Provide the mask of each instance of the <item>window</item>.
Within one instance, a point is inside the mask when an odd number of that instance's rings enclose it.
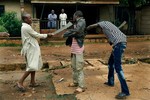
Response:
[[[4,5],[0,5],[0,17],[4,12]]]

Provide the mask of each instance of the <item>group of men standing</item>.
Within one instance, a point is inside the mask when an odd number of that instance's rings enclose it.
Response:
[[[52,29],[56,29],[57,27],[57,15],[56,15],[54,10],[51,10],[51,12],[48,16],[48,28]],[[67,17],[67,15],[64,11],[64,9],[61,9],[61,14],[59,16],[60,23],[58,24],[60,24],[60,28],[61,28],[66,25],[67,21],[66,23]]]
[[[117,99],[124,99],[125,97],[130,95],[130,93],[125,79],[124,74],[121,63],[121,59],[124,52],[127,44],[126,35],[121,32],[118,27],[115,26],[115,25],[108,21],[104,21],[93,24],[86,27],[86,22],[81,11],[76,11],[73,16],[73,18],[74,24],[72,29],[70,29],[64,33],[63,37],[66,38],[66,45],[69,45],[71,48],[71,64],[72,68],[73,82],[69,84],[69,87],[76,87],[75,91],[73,92],[78,93],[85,92],[86,88],[84,80],[84,73],[83,68],[84,70],[84,57],[83,59],[84,51],[84,40],[86,33],[86,31],[90,30],[93,28],[97,28],[97,30],[102,31],[105,35],[107,37],[108,41],[112,47],[112,51],[108,62],[108,78],[107,80],[104,84],[111,87],[115,85],[114,78],[114,71],[116,71],[119,80],[121,85],[121,92],[117,95],[116,96]],[[26,67],[26,71],[17,83],[16,85],[19,89],[21,91],[25,91],[25,88],[23,84],[24,80],[29,76],[27,75],[31,75],[31,79],[30,86],[35,87],[39,85],[35,82],[35,71],[39,70],[42,66],[42,63],[40,49],[38,42],[35,38],[44,38],[51,37],[54,35],[53,33],[43,34],[38,33],[33,30],[31,26],[32,21],[31,18],[30,14],[26,13],[22,15],[22,18],[23,22],[21,30],[22,42],[22,54],[25,56],[27,64]],[[64,18],[64,13],[62,13],[61,15],[60,13],[61,22],[60,22],[62,26],[66,24],[66,18]],[[50,19],[49,20],[53,19],[52,18],[56,20],[57,15],[54,15],[54,10],[52,10],[52,14],[49,15]],[[64,12],[63,8],[61,12]],[[52,25],[56,25],[57,24],[52,24]],[[52,22],[51,20],[50,23],[51,21],[50,26],[51,24]],[[55,27],[53,26],[51,26],[51,27]]]

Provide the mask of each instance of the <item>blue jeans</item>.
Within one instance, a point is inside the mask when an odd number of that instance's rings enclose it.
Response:
[[[118,45],[113,46],[113,49],[110,57],[108,63],[109,72],[108,73],[108,83],[112,85],[114,85],[114,69],[115,69],[119,80],[121,85],[121,88],[122,92],[126,94],[127,95],[131,94],[129,92],[129,91],[124,75],[123,70],[121,64],[122,54],[123,56],[124,51],[126,48],[126,43],[122,42],[120,43],[116,44]]]
[[[56,27],[56,21],[48,21],[48,28],[53,29],[57,28]]]

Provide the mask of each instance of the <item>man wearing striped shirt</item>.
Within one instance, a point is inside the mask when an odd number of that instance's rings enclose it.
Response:
[[[107,37],[108,41],[112,46],[113,49],[108,62],[108,70],[109,68],[108,75],[108,81],[104,83],[105,85],[110,86],[114,86],[114,69],[115,69],[119,80],[121,85],[121,92],[117,95],[116,96],[117,99],[121,99],[125,98],[130,95],[129,91],[124,75],[121,63],[121,59],[124,52],[126,48],[127,39],[126,41],[126,35],[121,32],[118,27],[115,26],[115,25],[108,21],[101,21],[103,22],[99,22],[95,24],[89,25],[87,28],[87,30],[89,30],[93,28],[97,28],[97,30],[102,31],[105,35]]]
[[[75,93],[80,93],[85,91],[84,75],[83,71],[84,63],[83,55],[84,49],[84,41],[85,33],[86,23],[84,18],[83,17],[83,13],[80,11],[76,11],[73,16],[74,22],[75,20],[74,27],[74,28],[69,30],[66,32],[65,32],[63,37],[68,37],[68,38],[66,42],[67,42],[66,44],[70,46],[71,46],[71,64],[73,72],[72,71],[73,75],[73,83],[69,84],[70,87],[77,87],[77,90],[76,88]]]

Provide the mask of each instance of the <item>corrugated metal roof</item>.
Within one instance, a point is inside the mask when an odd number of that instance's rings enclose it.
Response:
[[[119,4],[119,0],[31,0],[31,3],[49,3],[60,4],[64,3],[62,4],[74,4],[78,3],[85,4]]]

